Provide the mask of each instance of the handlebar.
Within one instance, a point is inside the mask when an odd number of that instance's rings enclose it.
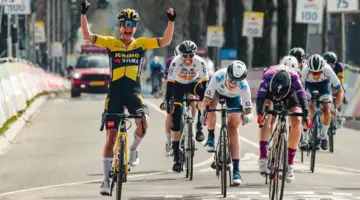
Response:
[[[289,112],[286,110],[280,110],[282,111],[276,110],[270,110],[270,105],[268,104],[266,104],[262,115],[263,116],[260,124],[259,126],[261,129],[263,125],[267,114],[270,114],[274,116],[280,115],[287,116],[295,116],[302,117],[303,115],[303,113],[295,112]]]
[[[146,114],[142,113],[138,115],[134,115],[122,113],[108,113],[104,112],[102,116],[102,121],[100,129],[100,131],[103,131],[105,122],[107,116],[113,116],[117,117],[121,119],[143,119],[141,120],[142,128],[142,134],[144,135],[146,131],[145,130],[145,119],[146,121],[145,115]]]
[[[245,116],[243,110],[243,106],[241,105],[240,104],[239,108],[228,108],[214,109],[210,109],[210,107],[211,106],[207,105],[204,113],[204,125],[206,125],[207,115],[208,117],[208,112],[227,112],[231,111],[240,112],[240,115],[243,123],[241,124],[244,125],[245,125],[246,121],[245,123]]]

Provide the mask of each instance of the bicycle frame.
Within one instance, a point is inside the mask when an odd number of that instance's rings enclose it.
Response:
[[[231,182],[231,174],[230,167],[227,165],[231,163],[231,161],[230,140],[229,139],[227,124],[227,117],[228,111],[240,111],[241,113],[241,117],[243,121],[243,126],[244,124],[244,119],[245,119],[242,105],[241,104],[239,108],[229,108],[229,110],[225,104],[225,100],[224,99],[220,99],[219,103],[221,104],[221,109],[209,109],[209,104],[206,108],[204,121],[206,121],[208,112],[217,112],[215,111],[221,112],[221,118],[222,126],[221,124],[220,134],[216,147],[214,158],[216,166],[216,175],[219,176],[220,167],[221,165],[221,188],[223,197],[226,197],[227,193],[227,179],[227,171],[229,171],[229,179]],[[227,133],[224,133],[224,129],[225,131]],[[225,156],[223,155],[226,154]]]

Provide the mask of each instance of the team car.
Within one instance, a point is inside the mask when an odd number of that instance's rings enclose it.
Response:
[[[84,45],[80,48],[82,53],[77,60],[75,67],[69,66],[68,70],[70,75],[71,85],[71,97],[80,97],[82,93],[107,92],[110,81],[110,76],[109,59],[105,48],[100,48],[93,45]]]

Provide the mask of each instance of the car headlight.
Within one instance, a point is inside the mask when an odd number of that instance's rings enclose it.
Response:
[[[81,73],[77,72],[74,72],[72,75],[72,77],[76,79],[80,79],[81,77]]]

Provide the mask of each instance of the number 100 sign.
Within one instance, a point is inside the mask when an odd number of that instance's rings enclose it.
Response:
[[[264,13],[262,12],[244,12],[242,37],[243,36],[248,37],[259,37],[261,38],[263,34],[264,15]]]
[[[323,14],[323,0],[298,0],[297,2],[296,17],[296,21],[297,23],[314,24],[319,24],[322,22]]]

